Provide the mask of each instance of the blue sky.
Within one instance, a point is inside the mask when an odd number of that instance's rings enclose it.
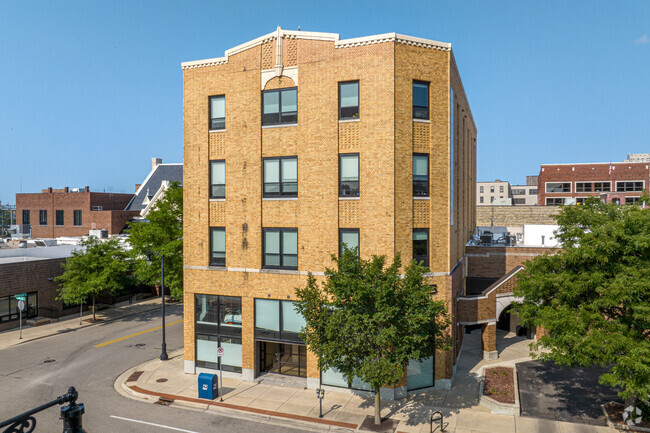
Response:
[[[405,3],[382,1],[241,1],[52,1],[0,0],[0,201],[14,203],[16,192],[37,192],[46,187],[81,187],[87,185],[98,191],[130,192],[148,173],[152,156],[162,157],[165,162],[182,162],[182,85],[181,62],[222,56],[226,49],[273,31],[277,27],[339,33],[342,39],[391,32],[451,42],[478,128],[478,180],[504,179],[516,183],[524,183],[526,174],[538,174],[540,163],[621,161],[630,153],[650,152],[650,1],[521,1],[424,1]]]

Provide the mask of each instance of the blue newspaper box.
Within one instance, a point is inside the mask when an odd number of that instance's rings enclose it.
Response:
[[[218,377],[213,374],[204,373],[200,373],[198,377],[198,398],[208,399],[212,400],[218,397]]]

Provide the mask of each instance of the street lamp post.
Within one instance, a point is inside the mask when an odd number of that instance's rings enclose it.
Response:
[[[164,275],[164,250],[160,253],[161,259],[161,290],[162,312],[162,346],[161,351],[160,360],[164,361],[168,360],[168,355],[166,349],[165,319],[165,298]],[[150,265],[151,261],[151,252],[147,256],[147,261]]]

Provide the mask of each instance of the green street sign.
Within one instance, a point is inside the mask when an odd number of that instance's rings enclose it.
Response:
[[[14,296],[15,299],[21,301],[26,301],[27,295],[28,294],[24,293],[22,294],[18,294]]]

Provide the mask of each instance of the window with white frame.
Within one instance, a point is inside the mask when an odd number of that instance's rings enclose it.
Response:
[[[564,193],[571,192],[571,183],[569,182],[547,182],[546,185],[546,193]]]

